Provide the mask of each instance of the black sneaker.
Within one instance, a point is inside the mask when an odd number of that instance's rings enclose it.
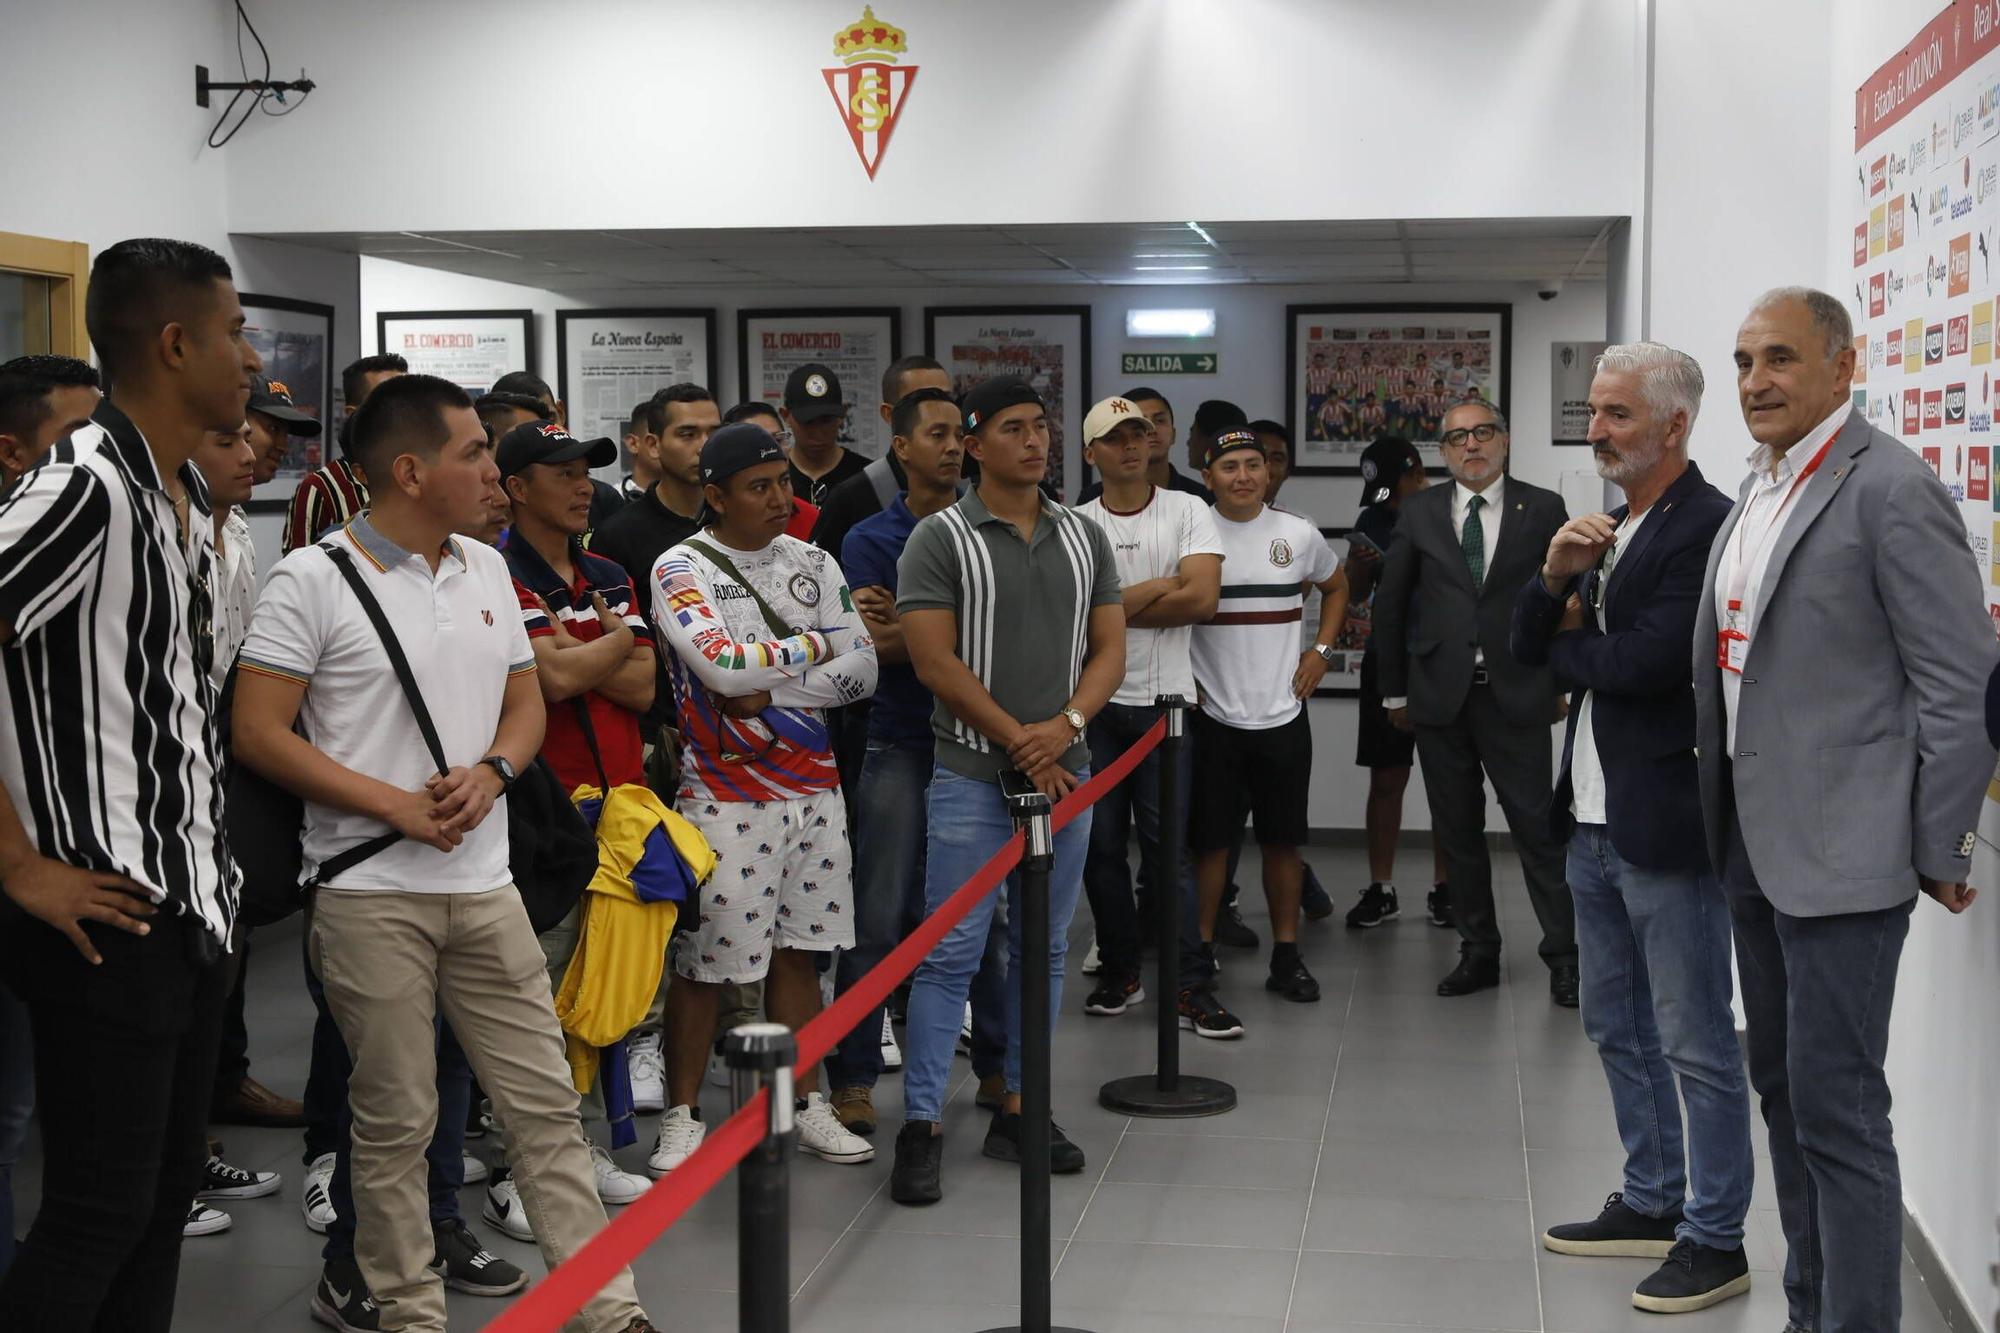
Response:
[[[985,1156],[999,1160],[1018,1163],[1022,1160],[1022,1142],[1023,1122],[1020,1113],[1010,1113],[1003,1110],[994,1114],[982,1151]],[[1076,1174],[1084,1169],[1085,1159],[1081,1149],[1068,1139],[1059,1125],[1050,1121],[1050,1165],[1052,1174]]]
[[[1240,1021],[1218,1001],[1210,991],[1202,990],[1181,990],[1178,1003],[1180,1027],[1202,1037],[1214,1039],[1237,1039],[1243,1037],[1244,1029]]]
[[[1543,1233],[1542,1245],[1551,1252],[1592,1257],[1622,1257],[1665,1258],[1673,1251],[1682,1211],[1679,1207],[1658,1220],[1639,1213],[1625,1204],[1621,1191],[1609,1195],[1598,1217],[1588,1222],[1558,1224]]]
[[[1436,993],[1443,997],[1456,997],[1499,986],[1500,980],[1499,959],[1474,955],[1468,947],[1462,947],[1460,963],[1437,984]]]
[[[942,1199],[940,1172],[943,1140],[931,1121],[907,1120],[897,1136],[890,1186],[890,1196],[894,1202],[908,1206],[918,1206],[936,1203]]]
[[[1295,954],[1288,961],[1281,963],[1274,959],[1272,969],[1265,981],[1265,988],[1280,995],[1286,1000],[1298,1003],[1311,1003],[1321,1000],[1319,983],[1313,978],[1300,957]]]
[[[380,1314],[354,1260],[349,1258],[326,1261],[311,1300],[311,1313],[314,1320],[344,1333],[380,1333]]]
[[[497,1297],[511,1294],[528,1285],[528,1276],[512,1264],[484,1250],[477,1236],[460,1219],[433,1223],[434,1257],[429,1268],[442,1279],[446,1287],[475,1295]]]
[[[1639,1310],[1668,1314],[1698,1311],[1749,1291],[1752,1282],[1743,1247],[1725,1250],[1709,1247],[1687,1238],[1676,1242],[1664,1265],[1637,1286],[1631,1302]]]
[[[202,1183],[195,1196],[199,1200],[238,1200],[264,1197],[277,1192],[281,1186],[281,1177],[275,1172],[246,1170],[229,1163],[216,1153],[211,1153],[205,1165]]]
[[[1400,917],[1400,908],[1395,890],[1372,882],[1362,893],[1359,902],[1345,917],[1346,926],[1351,929],[1372,929]]]
[[[1218,912],[1214,934],[1215,942],[1233,947],[1253,949],[1259,947],[1259,937],[1244,921],[1237,907],[1232,903],[1226,903]]]
[[[1324,920],[1333,914],[1335,906],[1330,896],[1321,884],[1311,865],[1305,865],[1303,869],[1301,908],[1307,919],[1313,921]]]
[[[1086,998],[1084,1008],[1087,1015],[1114,1016],[1123,1014],[1130,1005],[1145,1000],[1145,993],[1137,973],[1114,974],[1107,972],[1102,977],[1100,983]]]
[[[1428,893],[1426,902],[1429,923],[1434,927],[1450,929],[1455,927],[1455,918],[1449,892],[1449,886],[1445,884],[1438,884]]]

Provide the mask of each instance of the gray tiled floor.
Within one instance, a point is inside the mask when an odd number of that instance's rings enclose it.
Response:
[[[1501,990],[1444,1002],[1431,989],[1455,958],[1456,936],[1429,928],[1415,910],[1394,926],[1357,935],[1334,920],[1307,927],[1302,945],[1326,993],[1317,1006],[1289,1006],[1261,990],[1258,954],[1225,951],[1224,996],[1251,1029],[1238,1044],[1181,1039],[1186,1069],[1232,1080],[1243,1100],[1230,1115],[1182,1123],[1130,1120],[1098,1109],[1094,1091],[1105,1077],[1151,1069],[1153,1001],[1114,1021],[1082,1015],[1083,982],[1072,976],[1053,1057],[1058,1117],[1090,1157],[1087,1173],[1053,1181],[1056,1319],[1098,1333],[1390,1333],[1394,1329],[1592,1333],[1668,1326],[1628,1305],[1649,1261],[1567,1259],[1540,1251],[1537,1226],[1592,1213],[1618,1181],[1620,1157],[1602,1076],[1573,1013],[1551,1007],[1516,864],[1504,855],[1495,861],[1512,951]],[[927,1210],[902,1209],[886,1199],[888,1135],[877,1163],[853,1168],[803,1161],[793,1172],[793,1326],[803,1333],[957,1333],[1008,1324],[1017,1316],[1017,1176],[978,1155],[983,1126],[961,1065],[946,1123],[945,1202]],[[305,1330],[319,1244],[298,1219],[298,1139],[290,1133],[229,1130],[230,1158],[287,1176],[281,1196],[234,1205],[235,1229],[187,1244],[176,1330]],[[663,1328],[708,1333],[735,1328],[734,1194],[725,1184],[639,1259],[640,1294]],[[264,1082],[293,1091],[303,1084],[311,1010],[297,981],[297,941],[280,927],[252,959],[253,1058]],[[1777,1271],[1783,1251],[1767,1180],[1759,1179],[1748,1241],[1755,1285],[1749,1297],[1670,1322],[1673,1333],[1777,1333],[1785,1319]],[[1357,852],[1317,850],[1310,855],[1344,911],[1364,873]],[[1907,1333],[1942,1333],[1945,1324],[1912,1268],[1906,1265]],[[478,1221],[478,1189],[465,1192],[465,1213],[495,1250],[539,1274],[539,1257]],[[454,1327],[479,1327],[500,1303],[453,1294]],[[877,1091],[885,1125],[896,1124],[901,1092],[893,1075]],[[650,1129],[619,1158],[636,1169],[650,1144]],[[23,1201],[32,1208],[39,1163],[22,1170]],[[727,1112],[723,1093],[709,1092],[710,1120]],[[1267,933],[1261,906],[1245,900],[1252,926]],[[1076,929],[1078,959],[1090,929],[1085,911]]]

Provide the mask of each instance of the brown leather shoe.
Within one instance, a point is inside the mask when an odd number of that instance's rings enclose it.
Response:
[[[211,1120],[216,1123],[275,1128],[300,1128],[305,1124],[303,1105],[300,1101],[282,1098],[247,1075],[236,1088],[216,1095],[211,1106]]]
[[[868,1087],[846,1086],[834,1090],[831,1101],[836,1116],[842,1125],[852,1133],[864,1137],[872,1136],[878,1124],[872,1102],[872,1090]]]

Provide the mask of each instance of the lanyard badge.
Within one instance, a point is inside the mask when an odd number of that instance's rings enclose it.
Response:
[[[1717,667],[1741,675],[1749,641],[1748,636],[1740,629],[1741,617],[1741,601],[1732,599],[1728,604],[1727,621],[1717,634]]]

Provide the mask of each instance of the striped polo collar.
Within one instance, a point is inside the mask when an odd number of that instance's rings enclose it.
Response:
[[[408,550],[379,532],[368,519],[369,511],[364,511],[350,520],[344,530],[356,547],[382,572],[416,557],[416,553]],[[439,554],[455,559],[462,568],[467,564],[456,537],[448,537]]]

